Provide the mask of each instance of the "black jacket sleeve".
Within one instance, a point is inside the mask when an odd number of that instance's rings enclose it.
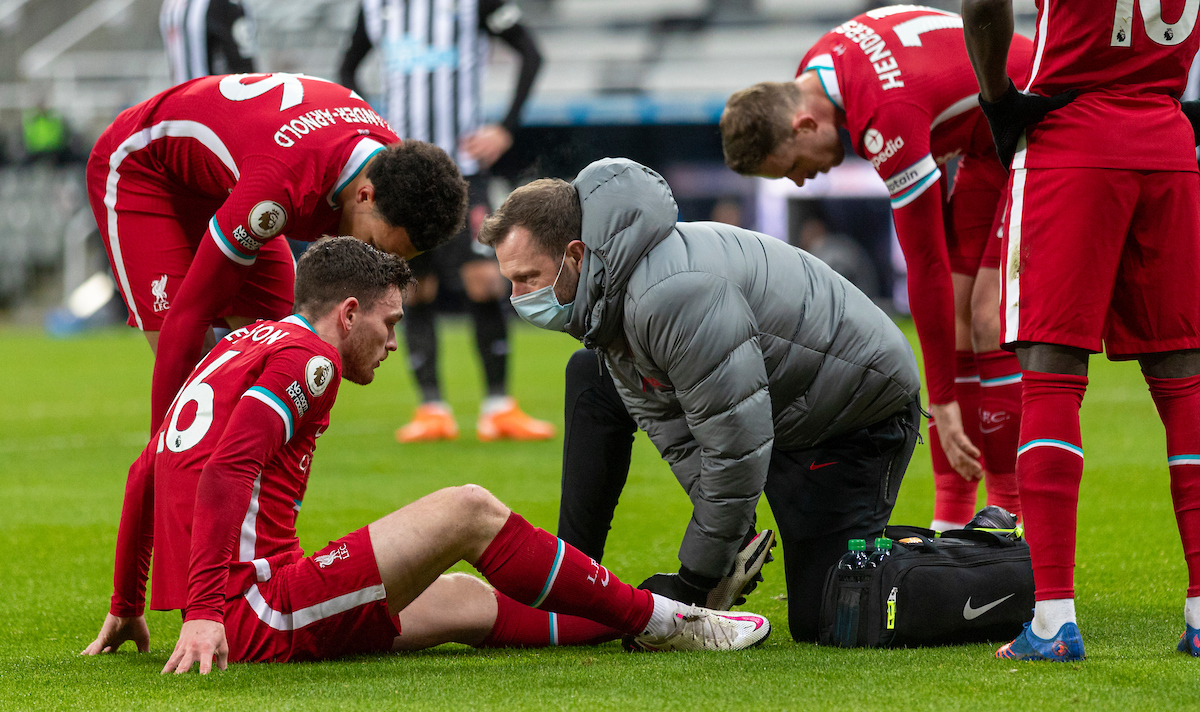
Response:
[[[356,71],[363,60],[373,47],[367,32],[364,11],[360,4],[356,25],[351,37],[349,46],[345,52],[338,73],[338,79],[340,84],[360,94],[356,80]]]
[[[520,116],[542,64],[542,58],[532,34],[520,22],[520,11],[511,3],[500,0],[482,0],[479,5],[480,21],[480,29],[488,34],[501,40],[520,55],[520,72],[509,110],[501,123],[510,133],[514,133],[520,124]]]

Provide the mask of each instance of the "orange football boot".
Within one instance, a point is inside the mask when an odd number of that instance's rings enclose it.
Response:
[[[434,402],[423,404],[416,409],[412,421],[397,430],[395,436],[398,441],[402,443],[424,442],[442,440],[453,440],[458,438],[459,428],[449,407],[442,403]]]
[[[557,434],[554,424],[536,419],[521,411],[514,398],[508,397],[502,407],[487,413],[481,413],[477,423],[477,435],[480,441],[488,442],[500,439],[508,439],[524,441],[550,440]]]

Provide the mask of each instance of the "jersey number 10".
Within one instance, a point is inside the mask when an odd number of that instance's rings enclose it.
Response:
[[[1147,35],[1152,42],[1164,46],[1175,46],[1185,41],[1193,32],[1200,9],[1200,0],[1187,0],[1180,17],[1175,23],[1168,23],[1162,20],[1161,0],[1117,0],[1110,46],[1119,47],[1131,47],[1131,40],[1134,6],[1138,4]]]

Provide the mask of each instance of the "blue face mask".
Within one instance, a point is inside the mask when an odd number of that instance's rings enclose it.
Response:
[[[573,313],[573,302],[564,305],[559,303],[553,289],[564,268],[566,256],[564,252],[563,261],[554,282],[550,285],[523,295],[510,297],[510,302],[520,317],[537,327],[549,330],[564,331],[566,325],[570,320]]]

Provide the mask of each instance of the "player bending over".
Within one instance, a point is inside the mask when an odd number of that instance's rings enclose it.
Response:
[[[873,9],[840,25],[817,41],[801,62],[794,82],[764,82],[732,95],[720,120],[726,161],[738,173],[789,178],[799,185],[841,163],[844,151],[836,129],[847,128],[855,151],[872,164],[890,192],[896,232],[907,262],[910,306],[922,349],[930,407],[930,433],[936,496],[933,529],[962,528],[975,512],[979,478],[985,478],[988,502],[1020,514],[1015,471],[1016,440],[1020,425],[1021,368],[1015,356],[1000,349],[998,315],[1000,247],[998,232],[1003,215],[1006,174],[993,148],[987,122],[979,108],[975,80],[962,40],[962,19],[956,14],[925,7],[902,5]],[[1030,40],[1016,35],[1006,69],[1018,77],[1028,74]],[[961,156],[952,188],[940,167],[956,156]]]
[[[324,240],[301,257],[297,270],[296,313],[279,322],[263,321],[231,333],[196,367],[154,437],[130,470],[119,531],[110,611],[96,640],[82,652],[89,655],[115,650],[128,639],[147,651],[150,635],[143,615],[146,580],[154,550],[152,609],[185,611],[179,641],[163,671],[183,673],[199,662],[201,674],[232,661],[314,660],[374,651],[422,648],[451,641],[477,645],[528,645],[599,641],[625,634],[641,649],[740,649],[759,644],[770,632],[768,620],[755,614],[724,614],[682,604],[625,584],[581,552],[525,521],[481,487],[470,485],[439,490],[334,542],[305,559],[294,527],[304,496],[317,437],[327,428],[341,378],[366,385],[387,353],[396,349],[395,326],[402,316],[401,290],[412,281],[406,263],[348,237]],[[497,589],[495,593],[473,576],[441,574],[458,561],[471,562]]]
[[[280,73],[205,77],[176,86],[121,113],[96,141],[87,166],[88,196],[129,316],[129,324],[142,330],[156,355],[152,386],[151,431],[157,430],[172,399],[204,352],[205,334],[216,323],[239,327],[260,318],[279,319],[291,313],[294,271],[292,254],[281,235],[307,242],[332,233],[352,236],[389,253],[409,258],[449,240],[465,221],[466,185],[450,157],[434,145],[400,139],[369,105],[349,89],[315,77]]]

